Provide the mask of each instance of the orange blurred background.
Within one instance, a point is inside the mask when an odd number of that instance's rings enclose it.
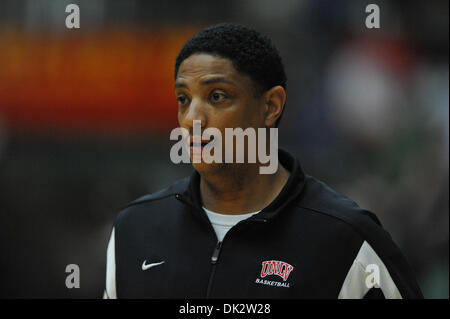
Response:
[[[19,129],[24,127],[28,129],[95,132],[101,131],[125,133],[134,131],[155,131],[176,126],[176,103],[173,91],[173,74],[175,58],[186,39],[194,33],[193,29],[186,28],[149,31],[121,29],[82,33],[75,30],[62,36],[52,33],[31,34],[15,30],[0,31],[0,60],[2,64],[0,71],[0,111],[10,130]]]

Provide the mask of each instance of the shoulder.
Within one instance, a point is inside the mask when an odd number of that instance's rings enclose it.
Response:
[[[385,230],[375,213],[360,207],[352,200],[336,191],[323,182],[307,174],[304,189],[302,194],[296,201],[295,205],[301,209],[315,215],[319,215],[322,222],[328,224],[330,229],[334,229],[337,231],[331,232],[337,236],[345,236],[344,232],[350,236],[357,236],[361,242],[366,241],[379,253],[383,255],[385,254],[397,253],[398,250],[392,239],[390,234]]]
[[[358,206],[354,201],[336,191],[323,182],[309,175],[306,175],[305,185],[302,194],[297,200],[295,204],[299,207],[316,213],[332,219],[339,223],[346,223],[359,233],[364,229],[378,230],[382,229],[381,223],[375,214]]]
[[[166,209],[178,202],[174,200],[176,194],[184,192],[187,188],[189,183],[189,177],[186,177],[175,182],[169,186],[156,192],[142,196],[126,204],[117,215],[114,225],[116,228],[125,221],[133,217],[140,217],[142,214],[147,215],[154,211],[161,211],[161,209]]]
[[[159,200],[169,197],[181,192],[185,191],[189,183],[189,177],[187,177],[177,181],[168,187],[153,193],[145,195],[127,204],[126,204],[124,208],[135,206]]]
[[[375,253],[371,254],[382,260],[398,287],[401,293],[404,298],[422,298],[421,290],[418,286],[411,268],[403,254],[393,240],[389,232],[385,230],[375,214],[358,206],[355,202],[334,190],[324,183],[307,174],[304,189],[301,195],[296,201],[295,205],[299,208],[324,217],[327,222],[336,227],[330,227],[340,230],[346,229],[359,237],[363,244],[359,252],[369,251],[362,248],[368,247]],[[345,236],[343,233],[338,236]]]

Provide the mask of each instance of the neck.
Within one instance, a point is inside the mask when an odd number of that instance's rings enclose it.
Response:
[[[220,170],[220,173],[214,172],[214,174],[202,174],[200,182],[200,190],[204,206],[208,209],[217,213],[226,214],[242,214],[249,213],[261,210],[270,204],[279,194],[289,178],[290,174],[279,162],[276,174],[259,174],[259,166],[251,164],[234,164]]]

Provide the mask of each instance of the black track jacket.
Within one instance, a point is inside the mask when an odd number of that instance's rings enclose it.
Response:
[[[279,161],[292,175],[276,199],[260,212],[234,226],[220,244],[203,208],[199,189],[200,175],[196,172],[189,178],[182,179],[166,189],[140,198],[126,206],[116,218],[108,247],[105,298],[424,298],[409,265],[389,235],[383,228],[374,214],[358,207],[354,202],[336,192],[320,181],[304,173],[298,161],[287,152],[279,149]]]

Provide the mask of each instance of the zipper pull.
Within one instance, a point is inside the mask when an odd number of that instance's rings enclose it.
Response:
[[[219,256],[222,242],[219,241],[216,246],[213,252],[213,254],[211,258],[211,262],[212,264],[216,264],[218,261]]]

